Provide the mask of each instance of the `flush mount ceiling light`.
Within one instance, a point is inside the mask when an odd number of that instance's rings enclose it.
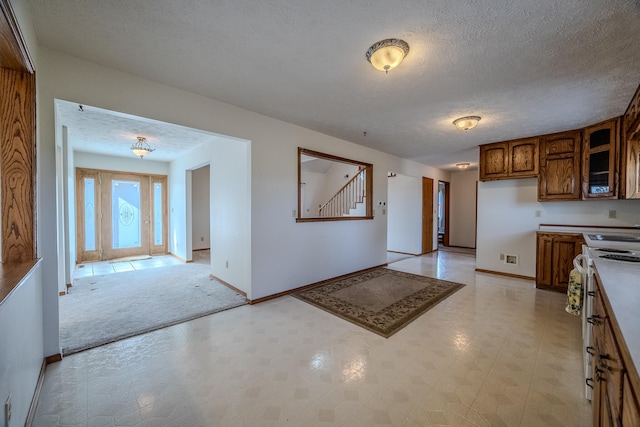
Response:
[[[131,147],[132,152],[137,156],[139,156],[141,159],[148,154],[156,150],[151,148],[147,142],[147,138],[138,136],[137,138],[137,142],[133,145]]]
[[[464,162],[462,163],[458,163],[455,165],[458,169],[463,170],[467,169],[470,165],[470,163],[468,162]]]
[[[456,127],[457,128],[461,130],[466,131],[476,126],[481,119],[481,117],[477,116],[465,116],[467,117],[462,117],[457,119],[453,121],[453,123]]]
[[[405,41],[398,39],[385,39],[374,44],[367,50],[366,55],[367,60],[371,63],[373,67],[386,73],[395,68],[400,64],[409,51],[409,46]]]

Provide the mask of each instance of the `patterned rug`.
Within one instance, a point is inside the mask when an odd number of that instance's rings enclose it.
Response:
[[[382,336],[388,338],[425,312],[464,286],[461,284],[384,268],[375,270],[322,284],[293,294],[293,296]]]

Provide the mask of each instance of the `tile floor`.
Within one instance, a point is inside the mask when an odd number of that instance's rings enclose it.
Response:
[[[530,281],[474,272],[475,257],[442,252],[395,262],[389,268],[460,282],[467,285],[387,340],[287,295],[258,305],[241,307],[70,356],[48,367],[34,422],[34,426],[378,426],[591,426],[590,404],[583,398],[580,319],[564,312],[564,295],[535,289]]]
[[[184,264],[182,261],[170,255],[154,255],[151,259],[131,261],[111,263],[108,261],[88,262],[77,265],[74,271],[74,278],[86,277],[116,273],[120,272],[131,271],[164,266]]]

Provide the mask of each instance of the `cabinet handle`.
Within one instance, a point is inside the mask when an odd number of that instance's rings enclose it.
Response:
[[[596,293],[595,291],[589,291],[588,290],[587,295],[591,297],[595,297]]]
[[[604,373],[606,372],[598,367],[597,366],[595,370],[596,374],[596,378],[598,382],[603,381],[601,382],[606,382],[606,378],[600,374]]]
[[[595,348],[591,346],[587,346],[586,348],[586,352],[591,355],[594,356],[595,354]]]
[[[594,315],[587,318],[588,323],[592,324],[593,325],[598,326],[602,323],[601,321],[601,317],[598,315]]]
[[[592,389],[594,388],[593,383],[593,378],[588,378],[584,381],[586,382],[586,386],[590,387]]]
[[[606,367],[608,369],[610,368],[604,364],[603,361],[606,360],[611,360],[611,358],[609,354],[599,354],[598,357],[599,362],[602,367]]]

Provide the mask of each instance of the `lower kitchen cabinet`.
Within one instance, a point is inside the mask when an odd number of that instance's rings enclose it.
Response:
[[[542,232],[537,232],[536,267],[536,288],[549,289],[566,292],[569,280],[569,274],[573,268],[573,259],[582,252],[583,239],[582,234],[574,233]]]
[[[615,320],[606,302],[605,294],[596,276],[594,290],[591,296],[595,298],[593,306],[593,314],[588,320],[593,326],[592,334],[593,352],[591,371],[592,377],[590,382],[594,388],[592,397],[593,423],[594,427],[610,426],[621,427],[640,427],[640,409],[638,405],[637,392],[634,388],[630,375],[637,375],[634,369],[632,374],[628,368],[633,364],[624,360],[624,341],[620,335],[616,333]],[[634,381],[637,385],[637,376]]]

